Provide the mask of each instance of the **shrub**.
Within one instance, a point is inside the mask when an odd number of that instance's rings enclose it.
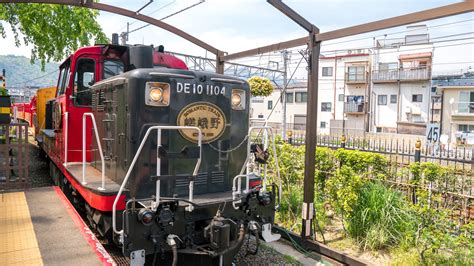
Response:
[[[357,200],[349,214],[347,221],[347,228],[350,236],[355,239],[362,249],[376,250],[397,245],[401,243],[409,233],[414,231],[413,217],[402,194],[386,187],[379,183],[370,182],[365,184],[361,190]]]
[[[417,230],[414,236],[416,249],[418,252],[420,262],[425,265],[442,265],[446,264],[455,265],[474,265],[474,255],[472,252],[474,249],[474,242],[472,239],[472,233],[474,229],[474,225],[469,222],[461,226],[457,225],[450,217],[450,211],[446,209],[438,209],[433,207],[441,204],[441,196],[437,196],[429,197],[427,191],[417,190],[418,202],[412,205],[416,217],[415,221]]]
[[[357,202],[358,198],[359,191],[363,184],[362,178],[353,171],[349,166],[343,165],[340,169],[336,170],[334,176],[327,180],[326,185],[326,191],[328,196],[336,210],[341,214],[342,218],[352,211],[353,206]]]
[[[353,169],[357,174],[361,174],[368,177],[369,173],[378,178],[385,178],[385,176],[388,172],[388,160],[382,155],[376,153],[366,152],[354,150],[339,149],[335,151],[334,155],[339,161],[341,165],[345,165]]]
[[[323,197],[326,181],[333,174],[335,167],[335,160],[332,149],[322,147],[318,147],[316,150],[316,167],[315,176],[315,190],[318,194],[316,196],[322,199]]]

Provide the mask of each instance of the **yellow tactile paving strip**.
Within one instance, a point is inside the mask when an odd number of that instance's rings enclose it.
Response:
[[[12,193],[0,193],[0,265],[43,265],[41,255],[31,219],[29,210],[24,192],[16,192]]]

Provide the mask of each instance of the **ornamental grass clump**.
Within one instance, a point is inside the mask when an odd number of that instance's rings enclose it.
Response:
[[[367,250],[377,250],[398,245],[405,241],[407,236],[411,235],[415,228],[413,215],[409,208],[408,204],[401,193],[397,192],[378,183],[368,182],[361,188],[357,201],[353,206],[346,220],[348,232],[351,237],[355,239],[362,249]]]

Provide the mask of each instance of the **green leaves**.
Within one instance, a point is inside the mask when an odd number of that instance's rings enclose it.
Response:
[[[253,96],[263,96],[265,97],[270,95],[273,91],[273,87],[270,80],[267,78],[256,76],[252,77],[248,80],[250,87],[252,97]]]
[[[5,21],[10,25],[15,41],[16,46],[23,44],[33,46],[31,53],[31,61],[40,60],[44,69],[45,62],[52,61],[62,61],[69,54],[76,50],[80,47],[90,45],[94,42],[99,43],[109,42],[96,20],[100,12],[91,9],[61,5],[39,4],[2,4],[0,11],[0,21]],[[0,32],[3,38],[7,36],[2,24],[0,23]],[[20,39],[20,32],[24,36]]]
[[[414,217],[402,194],[386,187],[379,183],[367,182],[360,191],[357,202],[348,216],[347,222],[349,234],[355,239],[362,249],[378,250],[383,248],[396,246],[402,242],[408,234],[412,234],[415,230]]]

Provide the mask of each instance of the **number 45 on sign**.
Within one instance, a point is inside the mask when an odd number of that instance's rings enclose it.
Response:
[[[440,125],[438,124],[428,124],[426,130],[426,137],[428,142],[432,142],[435,143],[439,141],[440,139]]]

